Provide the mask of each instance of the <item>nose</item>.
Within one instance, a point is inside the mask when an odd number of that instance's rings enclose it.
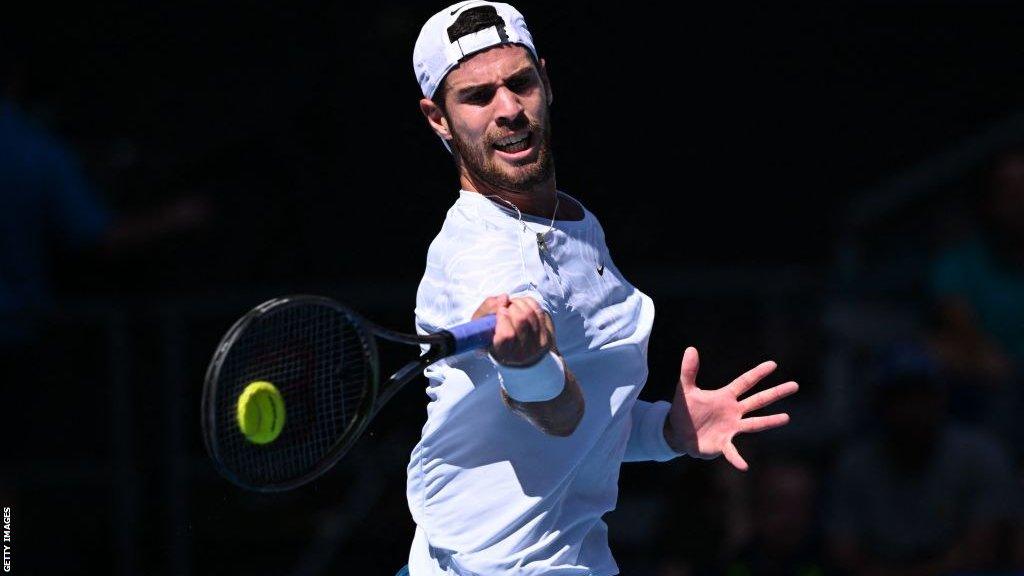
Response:
[[[516,93],[504,86],[500,86],[495,94],[494,98],[496,114],[496,122],[499,126],[508,127],[515,126],[524,113],[524,108],[519,97]]]

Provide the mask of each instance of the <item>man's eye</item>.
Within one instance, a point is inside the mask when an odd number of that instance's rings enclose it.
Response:
[[[490,100],[490,96],[489,92],[485,91],[476,91],[478,92],[473,92],[468,95],[465,100],[467,103],[474,104],[486,104]]]
[[[530,78],[519,78],[509,81],[507,84],[511,90],[515,91],[519,91],[523,89],[528,87],[531,83]]]

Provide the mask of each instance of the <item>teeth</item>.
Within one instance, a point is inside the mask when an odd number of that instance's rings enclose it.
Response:
[[[529,137],[529,133],[527,133],[517,136],[509,136],[501,139],[496,142],[497,145],[502,146],[508,146],[522,141]]]

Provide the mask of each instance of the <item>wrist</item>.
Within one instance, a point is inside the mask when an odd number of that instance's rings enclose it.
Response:
[[[662,431],[665,441],[669,448],[675,452],[682,455],[688,455],[689,451],[681,440],[677,436],[672,425],[671,413],[666,415]]]
[[[487,351],[492,362],[498,367],[504,368],[525,369],[531,368],[543,361],[552,350],[549,346],[540,347],[532,356],[518,356],[519,351],[513,352],[503,351],[499,356],[495,356],[496,350],[492,348]]]
[[[551,350],[544,354],[534,363],[528,366],[508,366],[500,363],[492,356],[488,355],[495,367],[500,385],[511,399],[521,402],[538,402],[550,400],[558,396],[563,391],[565,384],[565,369],[563,360]]]
[[[673,448],[668,442],[668,431],[670,430],[669,415],[672,406],[667,402],[661,401],[650,403],[638,400],[634,405],[631,416],[633,420],[631,435],[629,441],[632,445],[632,460],[650,460],[662,462],[671,460],[685,454]]]

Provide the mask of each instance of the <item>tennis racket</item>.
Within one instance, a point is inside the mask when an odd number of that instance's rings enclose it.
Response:
[[[220,474],[242,488],[265,492],[288,490],[306,483],[329,470],[354,444],[374,416],[397,391],[429,365],[445,357],[491,344],[496,316],[490,315],[434,334],[418,335],[394,332],[367,321],[339,302],[322,296],[297,295],[270,300],[252,309],[229,329],[218,346],[207,371],[202,398],[201,417],[205,445]],[[417,359],[409,362],[380,384],[377,338],[408,345],[429,345],[429,349]],[[251,408],[243,414],[242,405]]]

